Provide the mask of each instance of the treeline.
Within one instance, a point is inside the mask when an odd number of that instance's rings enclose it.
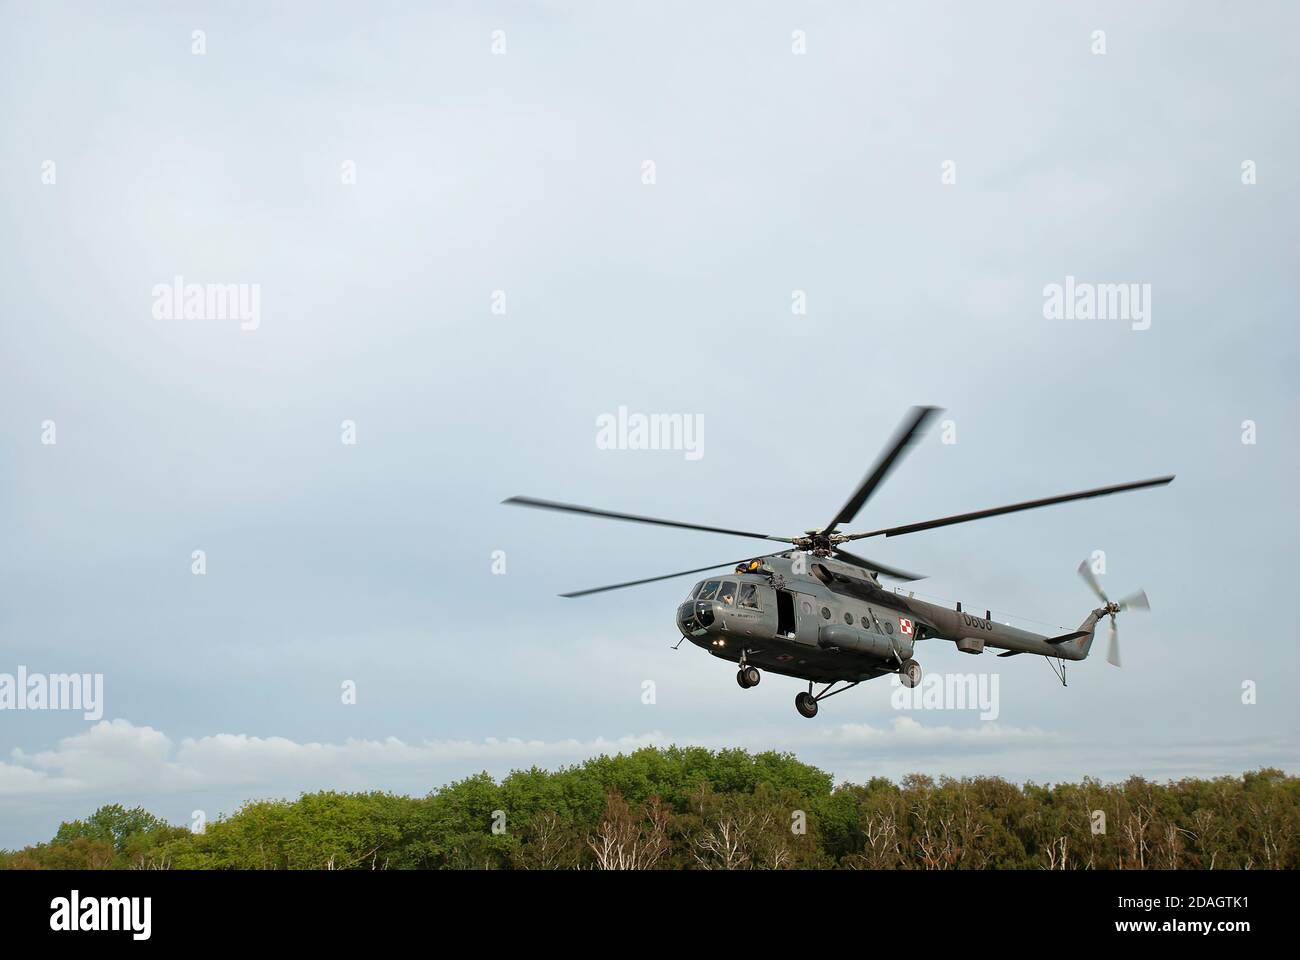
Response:
[[[416,798],[383,793],[311,793],[292,801],[257,801],[208,824],[202,833],[170,825],[141,809],[104,806],[86,819],[63,823],[50,842],[0,854],[0,867],[11,869],[575,869],[724,869],[853,868],[857,869],[1124,868],[1292,869],[1300,866],[1300,779],[1272,769],[1209,780],[1188,779],[1162,784],[1135,777],[1118,784],[1016,785],[995,777],[932,780],[921,775],[834,786],[829,775],[786,754],[674,747],[599,758],[555,772],[534,769],[513,772],[499,783],[485,772]]]

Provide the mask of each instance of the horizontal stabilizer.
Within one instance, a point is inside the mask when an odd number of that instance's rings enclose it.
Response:
[[[1047,643],[1055,645],[1078,639],[1088,635],[1090,631],[1075,631],[1070,633],[1047,639]]]

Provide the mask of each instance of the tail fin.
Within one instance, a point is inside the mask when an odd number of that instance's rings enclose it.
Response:
[[[1083,635],[1071,643],[1081,659],[1085,659],[1088,655],[1095,636],[1095,628],[1098,621],[1105,613],[1104,609],[1098,609],[1092,611],[1080,624],[1076,632]]]

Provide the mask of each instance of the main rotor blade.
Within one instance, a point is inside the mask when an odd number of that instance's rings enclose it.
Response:
[[[735,566],[743,562],[755,559],[762,559],[782,555],[778,553],[765,555],[759,558],[749,557],[727,563],[721,563],[690,570],[609,585],[561,594],[565,598],[572,598],[639,585],[707,571],[727,566]]]
[[[856,534],[847,535],[844,540],[849,541],[878,536],[896,536],[949,525],[1071,501],[1108,495],[1133,490],[1168,484],[1174,479],[1174,474],[1168,476],[1098,488],[1036,500],[951,516],[943,518]]]
[[[1088,561],[1086,560],[1080,562],[1078,569],[1079,574],[1091,588],[1100,600],[1105,604],[1109,604],[1109,599],[1092,570]]]
[[[502,503],[627,521],[740,536],[789,543],[793,543],[792,539],[764,534],[667,520],[597,509],[583,506],[519,496],[514,496],[502,501]]]
[[[925,579],[927,575],[922,575],[891,567],[861,557],[839,548],[835,548],[833,555],[837,558],[875,572],[903,581],[913,581]]]
[[[930,418],[938,412],[940,408],[929,406],[915,406],[910,409],[888,447],[882,454],[872,471],[866,476],[850,498],[831,522],[821,533],[826,534],[832,533],[840,524],[851,522],[874,491],[883,481],[919,435]]]

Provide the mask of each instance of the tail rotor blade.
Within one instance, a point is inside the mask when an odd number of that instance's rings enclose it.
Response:
[[[1117,625],[1112,617],[1109,633],[1107,660],[1110,664],[1116,667],[1120,667],[1121,665],[1118,642],[1117,629]]]
[[[1120,610],[1133,609],[1149,611],[1150,605],[1144,590],[1139,590],[1134,593],[1127,596],[1118,601]]]
[[[1109,603],[1109,600],[1092,570],[1087,560],[1083,560],[1078,567],[1078,572],[1083,580],[1088,584],[1093,591],[1103,603]]]

